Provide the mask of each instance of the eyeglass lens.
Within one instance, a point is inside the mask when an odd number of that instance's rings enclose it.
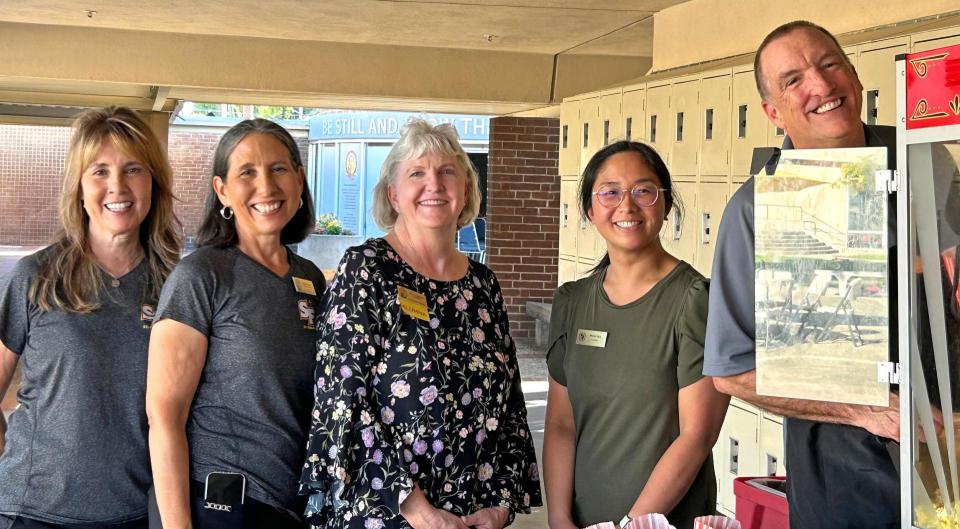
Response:
[[[655,185],[648,183],[639,183],[630,189],[629,193],[634,203],[640,207],[648,207],[653,205],[657,201],[659,190]],[[620,205],[624,198],[624,190],[618,186],[614,185],[604,185],[596,193],[599,203],[606,207],[615,207]]]

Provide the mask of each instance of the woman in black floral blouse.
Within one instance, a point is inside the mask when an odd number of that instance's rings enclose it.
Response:
[[[374,217],[389,234],[346,251],[320,316],[314,409],[307,458],[301,480],[301,493],[311,495],[306,514],[312,525],[330,529],[424,529],[499,529],[510,523],[516,512],[527,513],[531,505],[541,505],[538,472],[520,384],[520,378],[501,290],[493,273],[485,265],[469,260],[453,246],[458,228],[473,221],[480,203],[476,173],[461,147],[454,127],[411,121],[385,161],[374,194]]]

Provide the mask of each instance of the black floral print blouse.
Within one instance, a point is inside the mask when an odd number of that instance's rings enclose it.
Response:
[[[485,507],[508,506],[512,513],[528,513],[530,505],[541,505],[538,471],[521,388],[517,362],[501,291],[493,273],[484,265],[471,261],[465,278],[448,282],[430,280],[409,267],[384,239],[371,239],[345,253],[319,316],[315,396],[307,455],[301,480],[301,494],[311,494],[305,515],[313,526],[327,528],[374,529],[409,528],[398,507],[417,484],[433,506],[461,516]],[[425,296],[428,314],[416,317],[399,305],[398,292],[403,288]]]

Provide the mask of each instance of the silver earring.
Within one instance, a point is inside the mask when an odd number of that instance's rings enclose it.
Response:
[[[304,203],[302,198],[301,196],[299,203],[298,209],[302,208]]]
[[[222,218],[226,220],[230,220],[234,215],[234,213],[232,209],[228,206],[225,206],[219,210],[219,212]]]

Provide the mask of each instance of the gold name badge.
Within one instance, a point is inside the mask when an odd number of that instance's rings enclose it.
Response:
[[[599,331],[583,329],[578,329],[576,337],[576,344],[586,346],[603,348],[605,345],[608,333],[604,331]]]
[[[398,299],[403,312],[411,316],[427,322],[430,318],[425,295],[402,286],[398,286]]]
[[[316,291],[313,282],[307,279],[301,278],[294,276],[293,278],[293,282],[296,292],[316,296]]]

